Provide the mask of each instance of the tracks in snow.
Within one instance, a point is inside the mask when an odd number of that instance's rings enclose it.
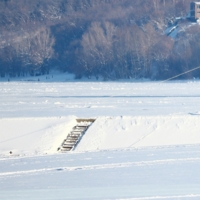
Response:
[[[196,157],[197,158],[189,158],[175,159],[155,160],[147,161],[129,162],[115,163],[107,164],[89,165],[77,166],[69,167],[65,166],[59,167],[46,168],[27,170],[20,171],[6,172],[0,173],[0,178],[7,176],[20,176],[28,174],[38,174],[51,173],[67,171],[86,170],[100,170],[109,169],[124,168],[148,166],[157,165],[176,164],[182,164],[190,162],[200,162],[200,158]]]

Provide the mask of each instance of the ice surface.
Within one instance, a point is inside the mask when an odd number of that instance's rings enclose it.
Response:
[[[0,199],[82,199],[200,199],[200,133],[200,81],[181,82],[177,81],[164,83],[160,82],[62,82],[0,82]],[[97,119],[84,136],[74,152],[63,154],[57,152],[57,148],[71,129],[76,123],[76,118],[93,118]]]
[[[133,149],[91,152],[83,153],[72,153],[52,155],[28,157],[19,157],[7,159],[0,159],[0,199],[11,199],[15,200],[28,199],[103,199],[200,199],[200,178],[199,180],[200,173],[200,146],[183,146],[181,147],[151,148],[139,149]]]
[[[142,83],[138,82],[124,82],[120,83],[114,82],[103,82],[105,83],[91,82],[88,83],[82,82],[50,83],[37,83],[33,82],[29,83],[19,82],[0,83],[0,118],[11,117],[53,117],[73,115],[80,117],[116,116],[136,116],[182,114],[194,113],[200,110],[199,104],[200,100],[200,81],[191,81],[189,82],[175,82],[171,83],[147,82]]]

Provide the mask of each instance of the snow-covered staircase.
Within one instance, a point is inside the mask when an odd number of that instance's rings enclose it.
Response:
[[[77,119],[77,124],[67,136],[64,140],[61,145],[58,149],[58,151],[65,152],[70,151],[75,149],[78,144],[89,127],[95,120],[96,119]]]

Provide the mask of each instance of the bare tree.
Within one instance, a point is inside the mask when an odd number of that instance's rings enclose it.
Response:
[[[81,43],[82,47],[82,52],[84,60],[84,66],[86,70],[86,71],[99,73],[102,69],[106,70],[103,72],[108,73],[109,69],[109,64],[112,59],[113,52],[112,51],[112,47],[116,30],[116,28],[112,23],[108,22],[102,23],[98,22],[94,22],[85,34],[83,35]]]
[[[42,67],[45,67],[45,65],[52,57],[54,52],[53,47],[55,40],[51,33],[49,29],[46,29],[42,28],[31,38],[30,45],[30,50],[31,52],[30,59],[35,66],[37,66],[36,69],[38,69]]]

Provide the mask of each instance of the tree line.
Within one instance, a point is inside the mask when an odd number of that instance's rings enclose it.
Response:
[[[176,23],[177,17],[186,16],[189,11],[190,0],[95,0],[36,0],[32,1],[26,0],[1,0],[0,5],[0,73],[1,77],[8,76],[20,76],[46,74],[52,69],[71,72],[75,74],[77,78],[94,76],[98,79],[101,75],[104,79],[138,78],[164,79],[200,65],[199,51],[200,49],[199,41],[200,31],[199,25],[194,25],[179,33],[175,39],[164,34],[164,30],[171,25]],[[180,77],[183,78],[199,77],[198,72]],[[179,23],[188,23],[183,20]]]

